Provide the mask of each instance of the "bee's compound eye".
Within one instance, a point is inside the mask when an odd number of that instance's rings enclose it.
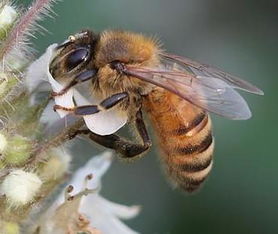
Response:
[[[66,63],[66,67],[67,67],[69,71],[73,69],[83,62],[87,60],[89,56],[89,50],[86,48],[79,48],[70,53],[67,57]]]

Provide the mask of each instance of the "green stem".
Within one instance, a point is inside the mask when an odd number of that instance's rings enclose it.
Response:
[[[83,119],[79,119],[76,121],[71,125],[65,128],[56,135],[52,137],[50,135],[49,139],[44,142],[40,142],[39,146],[33,153],[29,161],[30,162],[27,162],[25,166],[29,168],[34,167],[37,163],[42,162],[47,160],[49,156],[47,153],[51,148],[57,147],[64,143],[66,141],[70,140],[70,136],[71,136],[79,129],[83,126],[84,126],[84,122]]]

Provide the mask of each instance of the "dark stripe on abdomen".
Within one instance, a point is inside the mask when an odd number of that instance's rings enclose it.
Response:
[[[177,169],[182,170],[180,171],[191,172],[197,172],[205,169],[209,166],[211,162],[213,157],[212,158],[212,154],[210,155],[209,155],[207,159],[204,161],[200,161],[196,160],[196,162],[192,163],[188,164],[190,163],[185,163],[178,166],[177,165]]]
[[[178,128],[172,131],[174,135],[181,136],[181,135],[185,135],[193,129],[203,121],[207,116],[208,115],[204,112],[202,112],[196,116],[189,124],[188,126],[182,125]]]
[[[196,145],[192,145],[190,144],[182,147],[178,147],[176,150],[176,153],[180,155],[187,155],[191,154],[200,153],[204,151],[212,144],[213,138],[210,132],[200,143]]]

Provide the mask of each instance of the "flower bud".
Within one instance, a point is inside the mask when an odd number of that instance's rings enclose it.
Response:
[[[13,7],[8,5],[4,5],[0,10],[0,40],[3,40],[7,35],[8,30],[11,28],[15,21],[18,15],[16,11]]]
[[[1,233],[8,234],[20,234],[19,225],[17,223],[13,222],[2,222],[0,225],[1,230],[0,228],[1,232],[2,231]]]
[[[24,171],[20,169],[18,169],[11,172],[6,176],[1,185],[0,188],[1,193],[5,195],[7,199],[8,204],[12,207],[17,207],[28,204],[29,203],[34,199],[40,188],[42,184],[42,182],[40,178],[34,173]]]
[[[3,157],[5,161],[6,164],[15,165],[19,165],[29,158],[32,148],[32,143],[29,139],[19,135],[14,135],[16,136],[7,137],[7,144],[4,151],[3,152]]]
[[[68,171],[70,166],[71,156],[64,150],[60,148],[56,148],[58,149],[54,149],[48,154],[50,154],[50,158],[49,159],[44,165],[40,171],[40,176],[44,181],[55,180],[59,179],[60,178]]]
[[[7,146],[7,142],[6,137],[2,134],[0,132],[0,154],[2,154],[6,148]]]
[[[0,71],[0,98],[3,99],[5,98],[8,93],[11,89],[13,87],[18,83],[18,78],[13,74],[9,72],[7,72],[5,73]]]
[[[1,96],[6,93],[6,89],[8,81],[7,75],[5,73],[1,72],[0,73],[0,96]]]
[[[5,167],[5,163],[1,161],[0,162],[0,170],[4,169]]]

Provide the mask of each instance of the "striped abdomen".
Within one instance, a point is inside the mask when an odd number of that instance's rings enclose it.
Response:
[[[203,110],[195,106],[183,99],[167,91],[160,89],[158,89],[149,94],[145,101],[145,110],[149,113],[151,121],[157,134],[161,149],[162,149],[162,161],[164,162],[165,168],[173,181],[180,187],[188,192],[192,192],[199,188],[199,187],[208,175],[212,167],[212,159],[214,144],[211,128],[211,121],[207,113]]]

